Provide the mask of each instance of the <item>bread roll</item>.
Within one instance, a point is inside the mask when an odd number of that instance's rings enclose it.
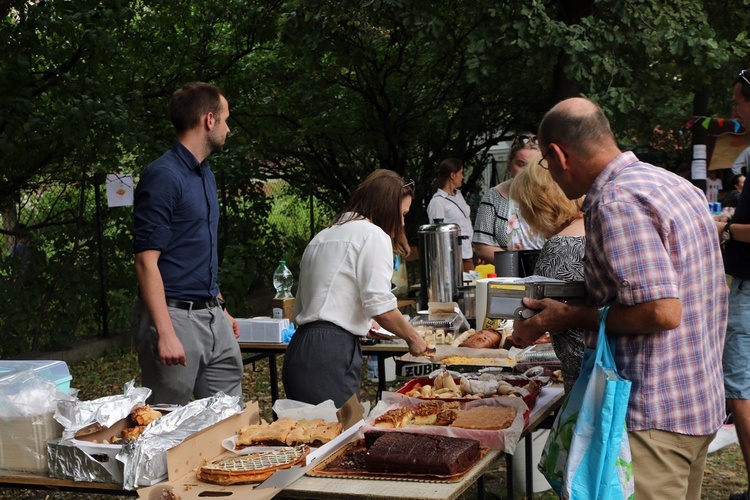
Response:
[[[497,331],[489,329],[485,329],[473,335],[459,345],[459,347],[478,348],[497,348],[500,346],[501,336]]]

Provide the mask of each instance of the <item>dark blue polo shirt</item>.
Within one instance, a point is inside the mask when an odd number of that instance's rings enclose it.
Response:
[[[219,212],[216,182],[207,160],[199,164],[196,158],[178,141],[174,140],[171,149],[147,167],[142,174],[134,195],[134,223],[133,232],[135,253],[151,250],[162,251],[158,263],[167,297],[189,301],[204,300],[217,296],[219,292],[217,283],[218,259],[216,246]]]

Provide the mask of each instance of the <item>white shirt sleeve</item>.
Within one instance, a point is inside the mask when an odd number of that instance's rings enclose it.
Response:
[[[433,223],[435,219],[445,219],[445,212],[444,201],[436,192],[433,196],[427,208],[428,222]]]
[[[397,300],[391,291],[391,280],[393,273],[393,251],[390,238],[383,232],[371,235],[360,250],[356,265],[357,280],[360,290],[362,304],[369,317],[374,317],[397,308]]]

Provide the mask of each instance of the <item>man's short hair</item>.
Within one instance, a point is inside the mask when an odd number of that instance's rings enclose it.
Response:
[[[178,134],[190,130],[198,125],[202,116],[212,112],[219,120],[221,108],[221,96],[225,96],[224,89],[204,82],[192,82],[184,85],[174,92],[169,103],[169,116]]]

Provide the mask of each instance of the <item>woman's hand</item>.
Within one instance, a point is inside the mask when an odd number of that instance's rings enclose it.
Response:
[[[410,353],[414,356],[419,356],[424,354],[428,348],[427,344],[413,326],[409,324],[398,309],[395,309],[379,315],[375,317],[378,323],[387,330],[393,333],[407,342]]]
[[[409,347],[409,351],[412,356],[418,357],[423,355],[428,352],[428,346],[422,337],[418,335],[414,338],[408,339],[407,343]]]

